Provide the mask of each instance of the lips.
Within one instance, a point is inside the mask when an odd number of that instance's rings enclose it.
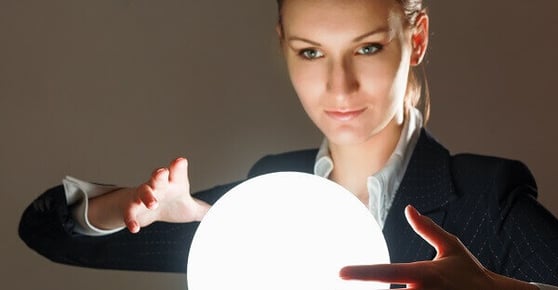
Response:
[[[330,117],[336,120],[341,121],[349,121],[361,115],[366,109],[367,108],[361,108],[363,109],[347,110],[326,110],[325,113]]]

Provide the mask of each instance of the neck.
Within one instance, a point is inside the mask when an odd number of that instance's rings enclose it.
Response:
[[[399,118],[394,118],[385,128],[365,142],[360,144],[341,145],[329,143],[330,151],[334,164],[334,168],[331,174],[330,178],[346,188],[367,204],[368,196],[366,185],[366,181],[369,176],[373,175],[383,168],[396,147],[400,137],[403,123]]]

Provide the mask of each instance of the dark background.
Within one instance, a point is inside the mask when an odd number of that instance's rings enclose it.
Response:
[[[197,190],[243,177],[251,164],[264,154],[318,146],[322,137],[305,116],[290,85],[273,30],[276,17],[275,1],[269,0],[166,0],[162,1],[84,0],[1,0],[0,5],[0,192],[2,239],[0,246],[2,284],[12,289],[185,289],[185,275],[91,270],[54,264],[28,249],[17,237],[17,225],[23,209],[46,188],[59,183],[64,175],[72,175],[86,180],[131,185],[144,181],[153,169],[165,165],[174,157],[185,156],[190,159],[192,187]],[[557,64],[558,0],[467,1],[427,1],[431,15],[431,44],[426,63],[432,98],[432,116],[428,128],[453,152],[474,152],[522,160],[531,168],[539,184],[541,202],[558,215],[558,197],[554,184],[558,155],[556,148]]]

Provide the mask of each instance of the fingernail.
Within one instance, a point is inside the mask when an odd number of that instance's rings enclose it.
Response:
[[[157,176],[158,176],[162,173],[168,169],[165,168],[159,168],[155,170],[154,175]]]
[[[415,207],[409,204],[410,205],[407,205],[408,208],[415,213],[420,216],[421,214]]]
[[[134,222],[129,222],[128,227],[128,228],[131,233],[137,233],[138,229],[138,227],[136,223]]]
[[[148,208],[151,209],[156,209],[158,207],[158,203],[157,201],[153,201],[149,203]]]
[[[181,157],[177,159],[178,160],[176,161],[181,163],[181,165],[186,166],[188,165],[188,160],[186,158],[182,157]]]
[[[342,268],[339,273],[340,277],[345,280],[357,280],[365,278],[366,276],[367,271],[363,268],[358,266],[345,266],[347,267]]]

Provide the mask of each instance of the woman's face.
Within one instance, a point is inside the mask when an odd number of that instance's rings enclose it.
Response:
[[[305,110],[312,120],[331,142],[340,145],[359,144],[365,142],[383,130],[391,122],[402,122],[404,113],[404,103],[411,58],[411,34],[404,24],[405,20],[400,6],[393,0],[286,0],[282,10],[282,27],[279,31],[291,80]]]

